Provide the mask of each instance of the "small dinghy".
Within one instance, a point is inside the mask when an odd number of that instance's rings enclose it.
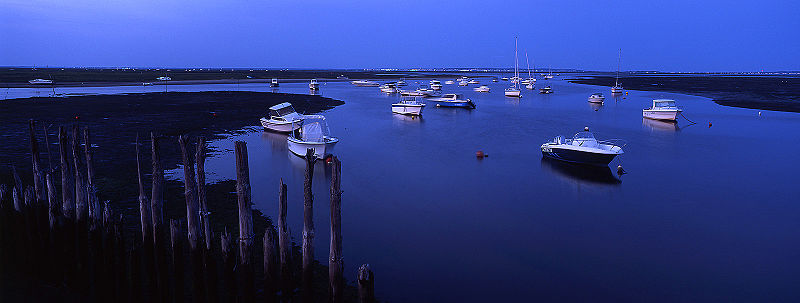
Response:
[[[550,86],[546,86],[546,87],[539,89],[539,93],[542,94],[549,94],[553,92],[552,88]]]
[[[417,100],[417,98],[409,97],[403,97],[400,102],[392,104],[392,112],[398,114],[405,115],[420,116],[425,105],[425,104]]]
[[[607,165],[617,156],[623,154],[622,146],[609,141],[598,141],[591,132],[588,131],[588,126],[584,130],[575,134],[572,139],[566,139],[562,136],[557,136],[551,141],[541,145],[541,150],[543,156],[566,162],[578,163],[592,165]]]
[[[271,131],[282,132],[290,132],[301,126],[297,122],[304,119],[304,115],[297,113],[290,103],[285,102],[269,108],[269,118],[263,117],[259,120],[264,128]]]
[[[351,81],[351,84],[361,87],[378,87],[379,85],[379,83],[371,81],[365,80],[354,80],[356,81]]]
[[[456,94],[446,94],[442,97],[438,98],[432,98],[427,100],[435,103],[437,107],[446,107],[463,108],[472,109],[476,108],[474,102],[469,99],[463,100],[461,95]]]
[[[381,92],[388,94],[393,94],[398,92],[398,89],[397,89],[395,84],[393,83],[387,83],[385,84],[384,84],[379,88]]]
[[[605,98],[602,93],[594,93],[588,98],[588,102],[595,103],[603,103]]]
[[[271,80],[270,87],[279,87],[279,83],[277,78],[274,78]]]
[[[469,79],[468,84],[479,84],[479,81],[474,79],[470,80]]]
[[[486,93],[490,92],[490,87],[489,87],[485,85],[482,85],[473,89],[476,92],[481,92]]]
[[[447,80],[445,83],[445,84],[450,85],[454,84],[455,82],[452,80]]]
[[[678,108],[676,104],[675,100],[667,99],[656,99],[652,101],[652,106],[649,108],[643,110],[643,117],[649,119],[667,121],[676,121],[678,115],[682,113],[682,109]]]
[[[320,115],[305,115],[304,119],[294,122],[297,126],[287,139],[288,148],[294,154],[303,157],[306,155],[308,149],[313,149],[315,158],[322,159],[332,154],[334,146],[340,140],[330,136],[330,132],[324,116]]]
[[[443,86],[440,81],[436,80],[431,80],[429,84],[430,84],[430,88],[434,90],[441,90]]]

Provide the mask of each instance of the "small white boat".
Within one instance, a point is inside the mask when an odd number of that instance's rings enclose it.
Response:
[[[550,86],[546,86],[546,87],[539,89],[539,93],[542,94],[549,94],[554,92]]]
[[[437,107],[454,107],[472,109],[476,108],[476,104],[469,99],[464,100],[463,97],[457,94],[446,94],[442,97],[437,98],[433,98],[427,99],[432,102],[435,102]]]
[[[475,79],[471,79],[473,80],[469,80],[468,83],[469,84],[479,84],[479,81]]]
[[[649,108],[643,110],[643,117],[648,119],[668,121],[676,121],[678,115],[682,113],[682,109],[678,108],[676,104],[675,100],[667,99],[656,99],[652,101],[652,106]]]
[[[535,89],[534,88],[534,83],[529,83],[525,85],[526,89],[531,90]]]
[[[490,92],[490,87],[489,87],[485,85],[482,85],[473,89],[476,92],[483,92],[487,93]]]
[[[154,84],[150,82],[143,82],[142,85],[145,86],[151,86]]]
[[[323,115],[306,115],[303,119],[292,123],[299,125],[290,134],[287,140],[289,150],[296,155],[303,157],[306,155],[308,149],[313,149],[314,156],[319,159],[323,159],[332,154],[334,146],[340,140],[330,136],[330,131]]]
[[[595,103],[603,103],[605,98],[602,93],[594,93],[588,98],[588,102]]]
[[[587,127],[581,132],[576,133],[572,139],[566,139],[562,136],[555,137],[552,141],[542,144],[541,149],[543,156],[562,161],[576,163],[601,166],[608,165],[615,157],[624,153],[621,146],[610,141],[599,141],[589,132]]]
[[[407,84],[404,80],[400,80],[396,82],[396,86],[399,87],[406,86]]]
[[[31,84],[35,84],[33,85],[40,84],[53,84],[53,80],[45,79],[35,79],[27,81]]]
[[[461,81],[457,84],[460,86],[466,86],[470,83],[468,81],[464,80]]]
[[[424,88],[420,88],[416,90],[424,97],[436,97],[440,95],[440,92],[432,89]]]
[[[504,95],[508,97],[521,97],[521,91],[518,89],[514,87],[509,87],[511,88],[507,88],[504,92]]]
[[[163,81],[170,81],[172,80],[171,77],[166,76],[163,76],[156,78],[156,80]]]
[[[500,81],[496,78],[493,78],[492,81],[493,82],[497,82]]]
[[[455,84],[455,81],[451,80],[447,80],[445,83],[445,84],[450,85]]]
[[[356,86],[365,87],[378,87],[380,84],[376,82],[365,80],[354,80],[356,81],[351,81],[352,84]]]
[[[384,84],[379,88],[381,92],[389,94],[393,94],[398,92],[398,90],[395,85],[396,84],[391,83],[387,83],[385,84]]]
[[[279,83],[277,78],[274,78],[271,80],[270,87],[279,87]]]
[[[511,78],[510,79],[511,83],[520,83],[521,79],[520,77],[516,76]]]
[[[318,90],[319,88],[319,84],[317,80],[318,79],[311,79],[311,80],[309,84],[309,89],[314,90]]]
[[[501,80],[506,81],[508,81],[510,79],[506,77],[502,77]]]
[[[290,132],[300,127],[299,121],[303,119],[304,115],[297,113],[290,103],[285,102],[269,108],[269,118],[264,117],[260,118],[260,122],[265,129],[278,132]]]
[[[415,98],[403,98],[400,102],[392,104],[392,112],[397,114],[417,116],[420,116],[425,105],[425,104],[419,101]]]
[[[621,49],[619,49],[618,56],[618,68],[615,77],[615,84],[611,89],[612,94],[622,94],[623,92],[623,88],[620,83],[619,80],[619,76],[621,60]]]
[[[414,97],[419,97],[424,96],[424,94],[418,91],[411,91],[399,90],[401,96]]]
[[[622,94],[623,92],[623,87],[621,85],[617,84],[615,86],[611,88],[612,95],[613,94]]]
[[[442,85],[440,81],[436,80],[431,80],[429,84],[430,84],[430,88],[434,90],[441,90],[443,86]]]

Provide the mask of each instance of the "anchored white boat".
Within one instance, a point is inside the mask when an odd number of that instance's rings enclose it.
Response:
[[[652,101],[652,106],[649,108],[643,110],[643,117],[648,119],[670,121],[676,121],[678,115],[682,113],[682,109],[678,108],[676,104],[675,100],[667,99],[656,99]]]
[[[274,78],[271,80],[270,87],[279,87],[279,83],[277,78]]]
[[[508,77],[502,77],[501,80],[506,81],[510,80],[509,79]]]
[[[479,81],[475,79],[471,79],[473,80],[468,81],[468,84],[479,84]]]
[[[314,90],[318,90],[319,88],[319,84],[317,80],[318,79],[311,79],[311,80],[309,84],[309,89]]]
[[[403,98],[400,102],[392,104],[392,112],[397,114],[417,116],[421,115],[425,104],[421,102],[416,98],[410,97],[412,98]]]
[[[504,95],[508,97],[521,97],[521,92],[519,88],[519,80],[518,61],[517,38],[515,36],[515,53],[514,72],[514,76],[510,79],[512,79],[513,86],[512,86],[504,90]]]
[[[171,77],[166,76],[163,76],[156,78],[157,80],[162,81],[170,81],[172,80]]]
[[[531,90],[535,89],[534,88],[534,84],[533,83],[530,83],[526,84],[526,89]]]
[[[467,86],[469,83],[469,81],[463,80],[461,80],[458,85],[461,86]]]
[[[541,88],[539,89],[539,93],[542,94],[549,94],[554,92],[550,86],[545,86],[547,87]]]
[[[588,102],[595,103],[603,103],[605,98],[602,93],[594,93],[588,98]]]
[[[27,81],[31,84],[35,84],[33,85],[40,84],[52,84],[53,82],[53,80],[45,79],[34,79]]]
[[[395,84],[391,83],[387,83],[385,84],[384,84],[379,88],[381,92],[389,94],[393,94],[398,92],[398,89],[397,89]]]
[[[436,90],[432,89],[424,88],[420,88],[416,90],[423,96],[426,97],[436,97],[440,95],[440,92]]]
[[[332,137],[324,116],[320,115],[307,115],[301,120],[292,123],[299,125],[292,131],[287,139],[288,148],[294,154],[302,157],[306,155],[308,149],[313,149],[315,158],[323,159],[332,154],[335,144],[339,142],[338,138]]]
[[[446,94],[442,97],[436,98],[431,98],[427,100],[431,101],[436,103],[436,107],[453,107],[473,109],[476,108],[475,103],[469,99],[464,100],[462,96],[457,94]]]
[[[602,166],[603,165],[608,165],[615,157],[624,153],[621,146],[611,141],[598,141],[591,132],[589,132],[587,127],[581,132],[576,133],[572,139],[566,139],[562,136],[557,136],[551,141],[541,145],[542,156],[551,158],[562,161],[568,162]]]
[[[285,102],[269,108],[269,118],[264,117],[260,118],[260,122],[265,129],[278,132],[290,132],[300,127],[300,123],[295,123],[301,120],[306,116],[297,113],[291,104],[287,102]]]
[[[399,90],[401,96],[414,97],[419,97],[424,96],[424,94],[418,91],[411,91]]]
[[[620,83],[619,80],[619,75],[621,59],[621,49],[619,49],[618,58],[618,67],[615,78],[615,84],[611,89],[612,94],[619,94],[623,93],[623,88]]]
[[[486,93],[490,92],[490,87],[489,87],[485,85],[482,85],[480,86],[472,89],[476,92],[481,92]]]
[[[354,80],[356,81],[351,81],[352,84],[356,86],[365,87],[377,87],[380,85],[379,83],[367,80]]]
[[[451,85],[455,83],[455,81],[451,80],[447,80],[445,83],[445,84],[450,85]]]
[[[400,80],[396,82],[396,86],[399,87],[406,86],[407,84],[404,80]]]
[[[434,90],[441,90],[443,86],[442,85],[440,81],[436,80],[432,80],[428,83],[430,84],[430,88]]]

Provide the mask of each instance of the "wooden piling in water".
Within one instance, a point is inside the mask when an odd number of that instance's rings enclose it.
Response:
[[[200,209],[202,226],[205,245],[205,250],[211,250],[213,238],[211,234],[212,233],[209,218],[210,213],[207,205],[205,187],[205,171],[204,167],[205,161],[205,149],[206,145],[205,138],[201,136],[198,139],[196,154],[197,176],[197,193]]]
[[[374,277],[373,273],[370,268],[369,264],[363,264],[358,271],[357,277],[359,296],[359,302],[364,303],[371,303],[376,302],[374,288]]]
[[[157,137],[151,131],[150,135],[151,141],[151,161],[152,169],[151,178],[152,180],[150,206],[155,270],[155,282],[156,286],[159,291],[159,295],[162,302],[167,302],[170,296],[169,283],[169,276],[168,245],[169,241],[168,228],[163,228],[163,204],[164,178],[163,165],[160,158],[160,145]]]
[[[138,198],[140,213],[140,220],[142,240],[142,244],[154,243],[151,235],[152,229],[151,225],[152,221],[151,217],[152,213],[150,208],[151,206],[145,194],[144,187],[143,173],[142,172],[140,150],[140,143],[138,134],[137,133],[135,144],[136,161],[137,169],[137,174],[139,194]]]
[[[237,198],[239,214],[239,268],[237,268],[237,272],[240,276],[242,287],[240,296],[242,301],[250,302],[254,296],[254,290],[252,256],[252,248],[254,237],[253,231],[252,208],[252,200],[249,173],[249,167],[246,143],[242,141],[235,141],[236,172],[237,180]]]
[[[174,281],[172,286],[173,292],[173,302],[184,302],[184,273],[183,252],[183,238],[180,234],[179,228],[179,224],[177,220],[170,220],[169,222],[171,243],[171,255],[172,259],[174,276],[173,275]]]
[[[329,295],[331,303],[344,302],[344,283],[343,271],[344,265],[342,249],[341,218],[341,162],[334,156],[331,163],[332,174],[330,192],[330,214],[331,232],[330,245],[329,274],[330,290]]]
[[[86,177],[88,205],[89,205],[89,219],[96,225],[101,225],[102,221],[103,210],[97,197],[96,186],[94,182],[93,147],[91,145],[89,128],[84,128],[83,134],[84,142],[84,149],[87,173]]]
[[[235,279],[235,271],[236,265],[235,258],[236,254],[232,251],[233,248],[231,236],[226,227],[220,238],[222,258],[222,283],[227,300],[223,300],[223,302],[236,302],[235,298],[237,294]]]
[[[263,253],[264,291],[264,297],[266,302],[277,302],[276,293],[279,283],[279,273],[280,269],[278,266],[278,257],[277,240],[273,232],[270,228],[266,229],[263,239]]]
[[[48,167],[51,172],[54,170],[52,165],[53,159],[52,161],[52,156],[50,148],[49,137],[48,130],[47,126],[43,125],[44,136],[46,149],[47,154],[48,158]]]
[[[313,200],[312,183],[315,158],[313,149],[308,149],[305,156],[306,166],[304,185],[304,208],[303,219],[304,227],[303,232],[302,253],[303,257],[302,262],[303,298],[305,302],[314,302],[313,291],[313,263],[314,259],[313,246],[314,231],[313,214]]]
[[[280,268],[280,280],[282,293],[285,297],[292,288],[291,283],[292,279],[291,260],[292,253],[291,240],[287,225],[287,187],[281,177],[279,187],[279,207],[278,226],[277,226],[279,246]]]
[[[69,219],[75,219],[74,212],[75,207],[74,198],[74,185],[72,181],[73,176],[71,170],[72,165],[69,162],[69,158],[67,152],[68,148],[67,143],[68,138],[67,137],[66,132],[63,127],[59,127],[59,133],[58,137],[59,141],[59,152],[60,158],[61,180],[62,202],[62,215]]]
[[[186,210],[189,247],[191,251],[195,251],[198,247],[198,241],[200,233],[199,208],[198,201],[195,194],[195,184],[194,166],[187,148],[186,138],[180,135],[178,140],[181,150],[183,163]]]
[[[29,122],[29,136],[32,164],[33,181],[35,194],[37,200],[44,200],[45,196],[46,196],[42,172],[41,174],[40,162],[39,158],[40,156],[38,148],[38,144],[35,133],[35,122],[32,118]]]
[[[78,150],[79,146],[78,126],[74,124],[72,132],[72,158],[75,187],[76,218],[79,224],[86,224],[88,213],[87,195],[84,178],[80,168],[80,159]]]

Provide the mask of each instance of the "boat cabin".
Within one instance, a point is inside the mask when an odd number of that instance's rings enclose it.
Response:
[[[288,121],[301,120],[302,116],[296,112],[292,105],[288,101],[280,104],[273,106],[269,108],[270,112],[270,119],[277,121]]]
[[[652,108],[676,108],[676,104],[675,100],[667,99],[654,99],[653,102]]]

